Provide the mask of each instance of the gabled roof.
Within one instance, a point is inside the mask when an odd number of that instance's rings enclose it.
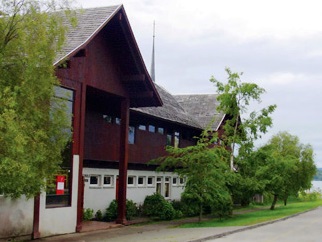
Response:
[[[122,78],[123,85],[127,88],[130,98],[130,106],[133,107],[158,106],[162,105],[161,99],[145,66],[143,59],[137,44],[125,11],[123,5],[76,10],[77,26],[73,28],[66,18],[63,23],[68,27],[65,44],[62,50],[57,55],[54,65],[57,65],[61,62],[77,54],[79,50],[85,48],[100,31],[106,31],[111,36],[115,37],[114,43],[113,43],[119,54],[119,58],[121,61],[121,67],[126,72]]]
[[[163,106],[159,107],[150,107],[138,108],[134,108],[131,110],[138,112],[153,116],[157,118],[187,126],[195,128],[202,130],[203,127],[199,124],[198,120],[196,119],[188,113],[186,111],[178,102],[175,97],[159,85],[155,84],[157,90],[161,97],[163,104]]]
[[[185,110],[189,115],[195,118],[203,129],[210,128],[216,131],[218,130],[221,124],[225,117],[225,114],[219,113],[216,109],[219,104],[216,94],[202,94],[198,95],[176,95],[174,96],[178,102]],[[211,126],[209,127],[210,122]]]

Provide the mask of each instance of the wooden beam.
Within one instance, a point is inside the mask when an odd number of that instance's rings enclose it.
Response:
[[[123,83],[136,82],[143,82],[145,81],[145,77],[147,77],[143,74],[139,74],[137,75],[129,75],[123,76],[122,81]]]
[[[39,239],[40,237],[39,225],[40,215],[40,196],[39,194],[34,197],[34,207],[33,224],[32,239]]]
[[[128,140],[129,118],[129,100],[124,98],[121,102],[121,121],[120,146],[119,169],[119,176],[118,199],[117,201],[118,205],[118,216],[115,223],[126,225],[127,224],[126,215],[126,206],[127,180],[128,158]]]

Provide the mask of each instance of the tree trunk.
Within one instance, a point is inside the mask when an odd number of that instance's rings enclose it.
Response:
[[[276,194],[274,194],[274,198],[272,204],[270,208],[270,210],[274,210],[275,208],[276,202],[277,204],[278,195]]]
[[[202,213],[203,207],[201,203],[200,202],[199,209],[199,215],[198,222],[201,222],[202,217]]]
[[[287,204],[287,197],[285,197],[284,200],[284,206],[288,205]]]

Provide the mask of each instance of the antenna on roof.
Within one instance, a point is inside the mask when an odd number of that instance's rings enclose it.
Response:
[[[153,82],[155,82],[155,20],[153,23],[153,41],[152,54],[151,69],[150,74]]]

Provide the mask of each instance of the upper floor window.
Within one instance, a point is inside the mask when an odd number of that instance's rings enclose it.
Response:
[[[154,133],[155,131],[155,126],[151,125],[149,125],[148,128],[149,132],[150,132]]]
[[[177,148],[179,147],[180,139],[180,133],[179,132],[175,132],[174,135],[174,147]]]
[[[128,142],[130,144],[134,144],[135,142],[135,127],[131,126],[129,126]]]
[[[164,134],[164,128],[160,127],[158,127],[157,132],[160,134]]]

